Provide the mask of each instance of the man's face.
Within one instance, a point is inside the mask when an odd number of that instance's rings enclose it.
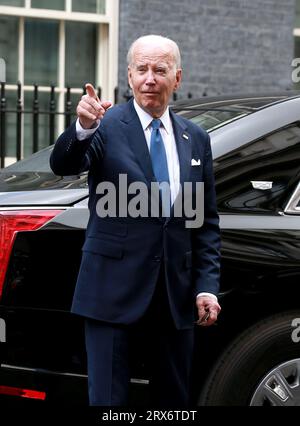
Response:
[[[171,95],[179,86],[181,79],[181,69],[176,69],[175,62],[171,48],[167,43],[160,46],[144,42],[140,42],[134,47],[131,64],[128,68],[128,78],[131,89],[132,88],[134,97],[138,104],[142,108],[151,115],[156,118],[160,117],[164,112],[169,102]]]

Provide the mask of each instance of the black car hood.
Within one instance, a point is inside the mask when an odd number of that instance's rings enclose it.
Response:
[[[62,205],[70,205],[88,196],[87,178],[86,174],[78,176],[58,177],[52,173],[42,172],[29,172],[15,173],[2,171],[0,174],[0,206],[22,206],[41,205],[45,206]]]

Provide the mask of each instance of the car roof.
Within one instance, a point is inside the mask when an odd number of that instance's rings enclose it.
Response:
[[[289,90],[291,91],[279,92],[275,93],[249,94],[221,95],[210,97],[205,97],[174,102],[170,105],[175,112],[179,110],[192,110],[213,109],[228,106],[234,106],[236,108],[244,109],[247,113],[254,112],[271,104],[272,104],[296,97],[300,97],[300,91]]]
[[[177,102],[170,106],[174,112],[183,117],[198,125],[206,130],[210,133],[235,121],[239,121],[244,118],[271,108],[277,105],[282,107],[300,99],[299,91],[286,91],[279,93],[267,93],[251,95],[252,94],[237,94],[232,96],[228,95]]]

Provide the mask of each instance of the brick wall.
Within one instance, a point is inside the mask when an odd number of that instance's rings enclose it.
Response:
[[[292,87],[291,74],[292,70],[291,63],[293,56],[293,31],[295,15],[295,0],[129,0],[120,0],[119,91],[121,98],[127,87],[127,74],[126,53],[131,42],[141,35],[152,33],[168,36],[178,43],[182,53],[183,81],[178,95],[180,99],[185,99],[192,92],[193,98],[208,95],[231,93],[248,93],[287,89]]]

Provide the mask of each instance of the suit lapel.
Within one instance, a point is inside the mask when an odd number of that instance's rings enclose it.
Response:
[[[126,104],[121,121],[124,125],[124,131],[133,152],[134,152],[138,162],[145,175],[146,179],[150,182],[155,180],[149,151],[142,126],[133,105],[133,99]],[[191,160],[191,138],[184,123],[170,110],[171,119],[172,121],[179,161],[180,169],[180,181],[181,185],[189,179]]]
[[[125,135],[131,148],[134,153],[141,168],[147,180],[148,184],[155,180],[149,151],[142,126],[133,105],[133,100],[130,100],[125,106],[123,114],[121,118]],[[191,163],[191,137],[187,131],[187,127],[183,121],[170,110],[170,114],[172,122],[175,140],[178,154],[180,169],[180,182],[183,190],[183,183],[189,180]],[[173,215],[173,206],[171,210],[171,216],[165,220],[169,221]]]
[[[148,182],[155,180],[149,151],[142,126],[134,107],[132,99],[127,104],[123,115],[121,121],[123,124],[124,131],[132,150],[133,151],[142,170]]]
[[[191,138],[187,130],[186,125],[182,122],[178,116],[176,116],[170,109],[170,114],[172,122],[175,141],[178,155],[180,171],[180,182],[182,190],[182,197],[184,197],[184,182],[188,181],[190,175],[191,153]],[[174,215],[174,206],[176,202],[177,198],[176,198],[171,208],[170,217],[166,218],[166,223],[168,223]]]
[[[183,121],[170,110],[170,113],[172,121],[177,150],[178,154],[180,169],[180,182],[183,189],[183,183],[189,180],[190,173],[191,159],[191,137],[188,132],[186,126]]]

